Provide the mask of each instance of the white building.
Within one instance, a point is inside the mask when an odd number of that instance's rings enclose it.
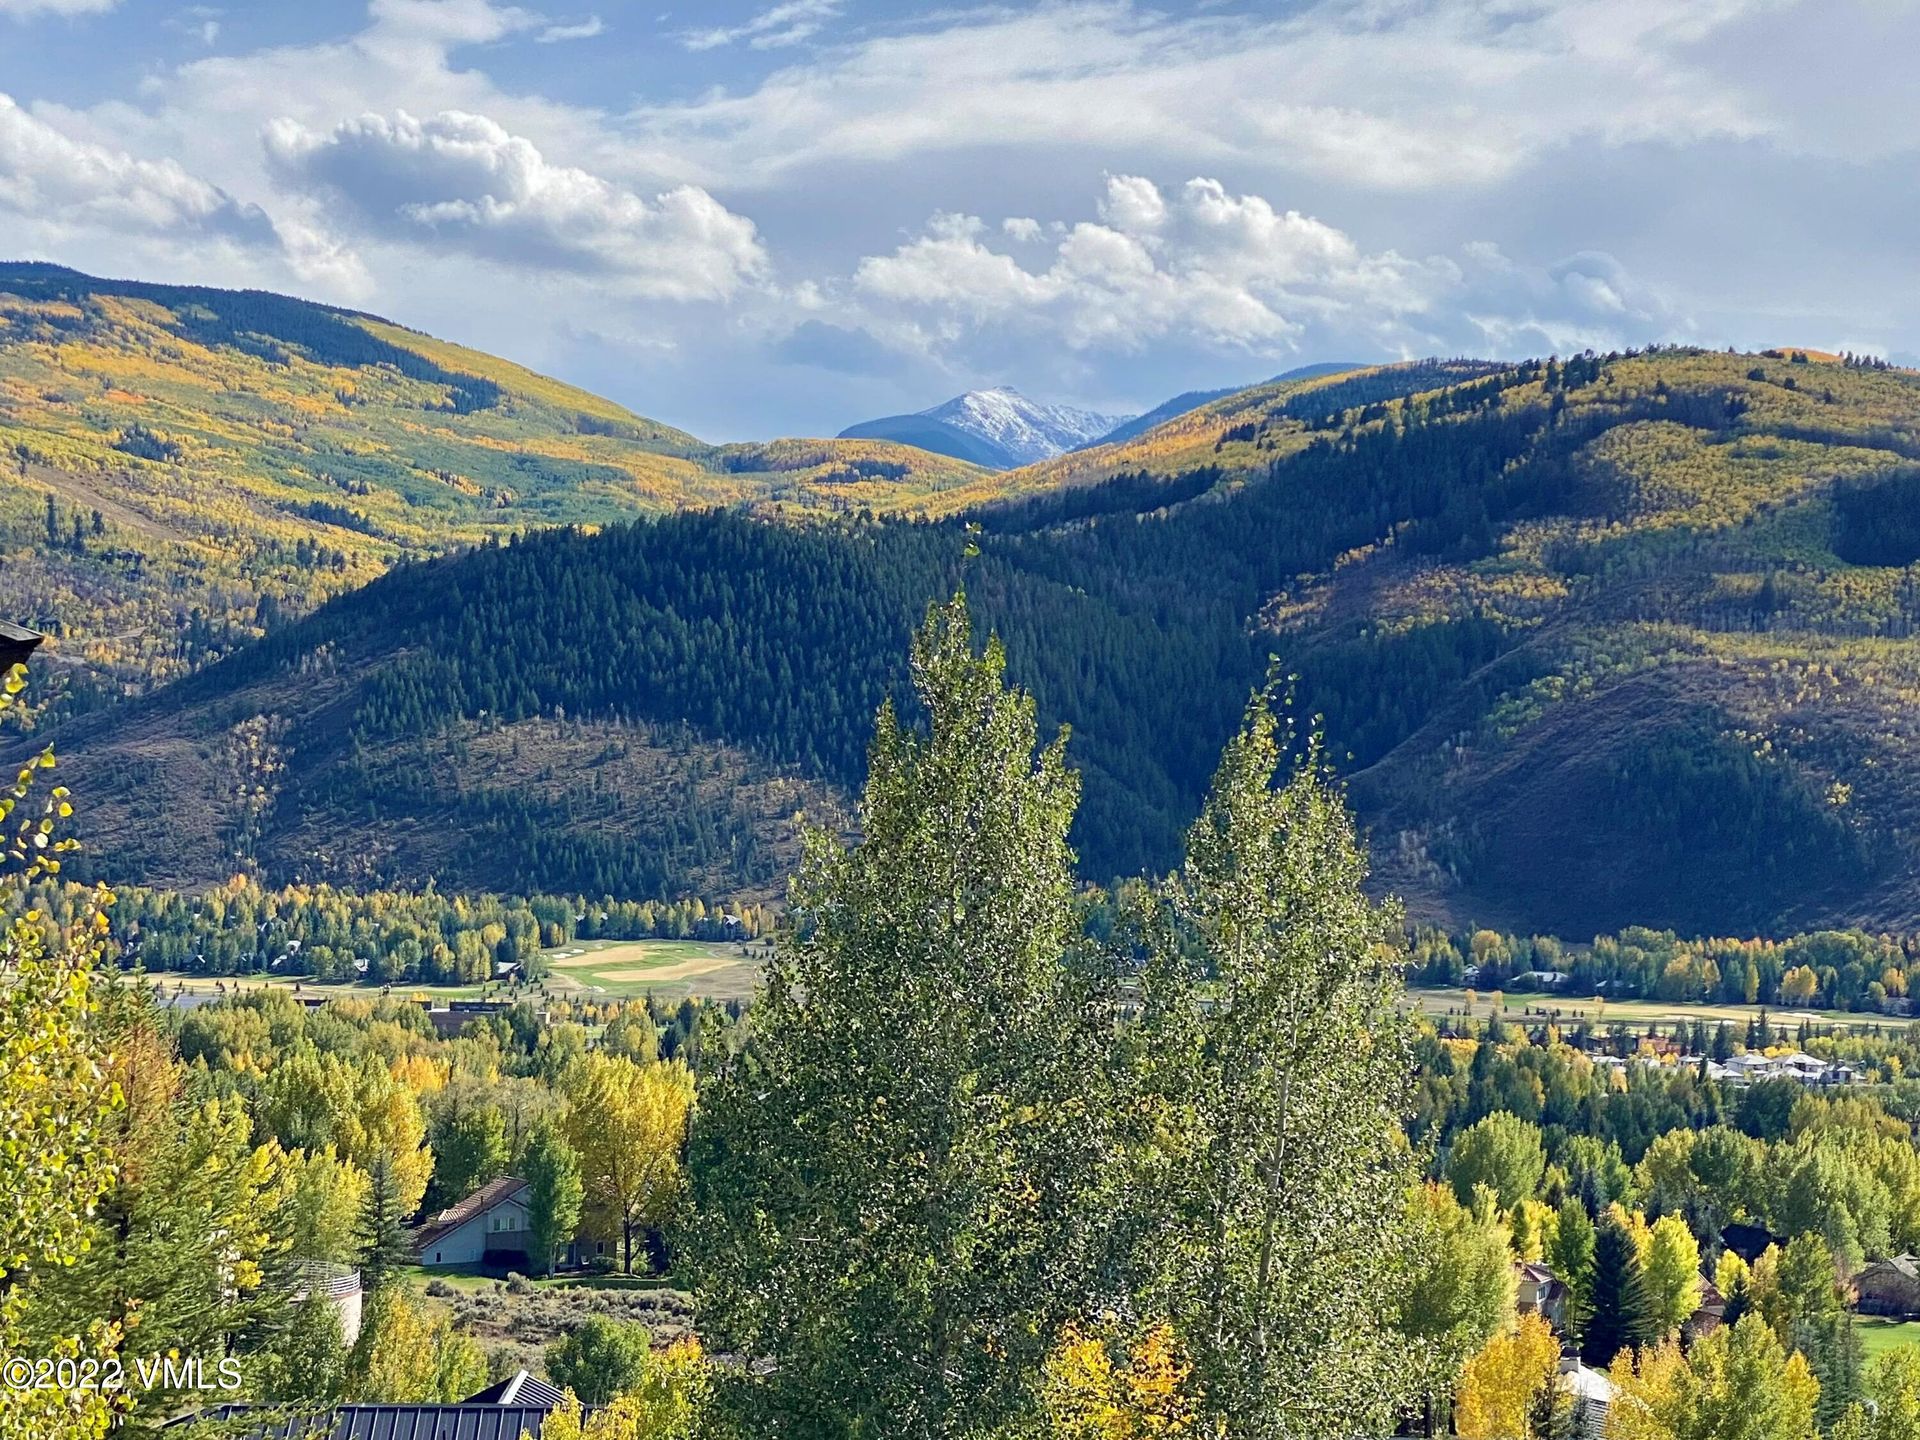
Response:
[[[504,1176],[485,1185],[455,1205],[436,1214],[414,1234],[413,1245],[423,1266],[475,1266],[491,1263],[525,1263],[532,1250],[526,1180]]]
[[[1730,1057],[1724,1064],[1709,1061],[1709,1076],[1736,1086],[1743,1086],[1764,1079],[1785,1078],[1816,1086],[1856,1084],[1858,1076],[1852,1067],[1835,1062],[1829,1062],[1799,1051],[1769,1056],[1756,1050]]]

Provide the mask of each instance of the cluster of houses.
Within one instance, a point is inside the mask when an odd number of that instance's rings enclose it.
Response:
[[[1724,1062],[1682,1051],[1670,1041],[1652,1039],[1640,1041],[1640,1051],[1625,1058],[1607,1055],[1593,1055],[1593,1063],[1604,1068],[1617,1069],[1639,1064],[1671,1064],[1682,1067],[1704,1066],[1708,1077],[1739,1089],[1761,1080],[1788,1079],[1813,1087],[1835,1087],[1859,1083],[1861,1076],[1856,1068],[1840,1062],[1825,1060],[1798,1050],[1774,1054],[1752,1051],[1731,1056]]]

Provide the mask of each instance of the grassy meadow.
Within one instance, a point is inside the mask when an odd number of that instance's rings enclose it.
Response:
[[[1803,1020],[1822,1025],[1848,1025],[1894,1031],[1909,1023],[1901,1017],[1831,1010],[1809,1010],[1737,1004],[1682,1003],[1640,999],[1563,998],[1546,993],[1513,993],[1500,996],[1502,1016],[1519,1022],[1529,1012],[1550,1011],[1563,1026],[1586,1020],[1600,1026],[1618,1022],[1638,1027],[1653,1023],[1664,1027],[1699,1020],[1711,1025],[1723,1022],[1742,1028],[1764,1010],[1772,1027],[1796,1028]],[[1403,1003],[1431,1017],[1468,1014],[1484,1019],[1494,1012],[1494,991],[1476,991],[1470,1007],[1463,988],[1409,988]]]

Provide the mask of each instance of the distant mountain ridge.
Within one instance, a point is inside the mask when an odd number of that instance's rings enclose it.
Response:
[[[863,422],[842,430],[837,438],[887,440],[997,469],[1010,469],[1041,461],[1099,440],[1129,419],[1068,406],[1039,403],[1005,386],[967,392],[926,410]]]
[[[994,482],[988,472],[944,456],[879,441],[789,440],[717,446],[530,369],[366,314],[267,292],[99,278],[50,263],[0,261],[0,450],[9,484],[0,485],[0,567],[8,577],[7,617],[49,633],[42,705],[81,709],[184,673],[404,560],[533,529],[720,505],[826,511],[916,509],[942,491]]]
[[[859,783],[872,714],[902,681],[909,631],[927,603],[963,584],[1047,726],[1066,722],[1084,793],[1073,840],[1085,875],[1102,879],[1168,868],[1247,695],[1277,658],[1296,679],[1296,715],[1317,717],[1372,846],[1376,881],[1419,918],[1578,938],[1637,924],[1695,934],[1755,934],[1843,925],[1906,931],[1920,926],[1920,373],[1867,364],[1666,349],[1529,362],[1427,361],[1249,388],[1123,442],[942,493],[978,507],[936,524],[783,524],[713,509],[598,529],[563,529],[399,569],[166,690],[16,741],[0,760],[53,740],[71,774],[92,870],[202,886],[251,864],[268,878],[611,894],[770,892],[794,851],[793,812],[830,816]]]
[[[1105,434],[1072,448],[1087,449],[1097,446],[1123,444],[1167,422],[1240,392],[1244,386],[1231,386],[1222,388],[1184,392],[1143,413],[1121,423]],[[1294,367],[1259,384],[1276,385],[1321,378],[1360,368],[1357,364],[1345,362],[1323,362]]]

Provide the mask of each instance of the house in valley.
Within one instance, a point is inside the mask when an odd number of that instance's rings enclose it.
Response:
[[[1538,1313],[1557,1330],[1563,1326],[1569,1292],[1565,1284],[1546,1266],[1537,1262],[1519,1261],[1514,1264],[1516,1279],[1516,1308],[1520,1314]]]
[[[1920,1258],[1909,1253],[1869,1263],[1854,1276],[1853,1285],[1856,1298],[1855,1307],[1860,1313],[1883,1316],[1908,1317],[1920,1316]]]
[[[525,1265],[532,1247],[526,1180],[503,1176],[481,1187],[463,1200],[433,1216],[413,1234],[412,1243],[422,1266],[497,1266]]]

